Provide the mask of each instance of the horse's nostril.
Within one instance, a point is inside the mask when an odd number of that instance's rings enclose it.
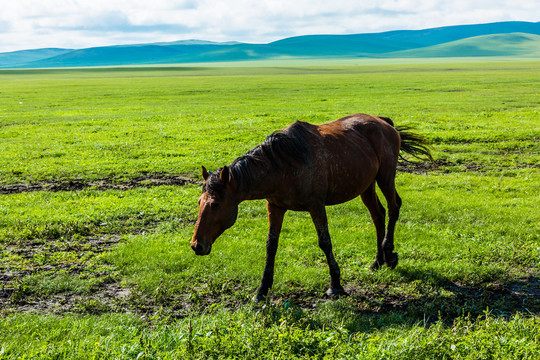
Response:
[[[199,244],[195,245],[191,245],[192,249],[194,250],[196,254],[200,254],[203,250],[203,246]]]

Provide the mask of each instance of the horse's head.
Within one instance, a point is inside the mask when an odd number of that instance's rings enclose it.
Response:
[[[232,178],[228,167],[225,167],[213,174],[210,173],[202,166],[202,175],[205,181],[203,186],[202,193],[198,201],[199,205],[199,209],[198,218],[195,227],[194,234],[191,241],[191,246],[197,255],[208,255],[214,242],[221,234],[235,223],[237,217],[238,207],[237,193],[238,187],[236,181]]]

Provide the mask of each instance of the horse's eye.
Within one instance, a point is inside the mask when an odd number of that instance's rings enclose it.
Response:
[[[218,203],[212,202],[210,205],[212,209],[216,209],[219,208],[220,204]]]

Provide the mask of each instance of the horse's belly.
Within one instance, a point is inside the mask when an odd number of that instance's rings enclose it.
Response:
[[[375,162],[363,162],[365,163],[345,166],[338,164],[334,165],[334,170],[331,165],[330,174],[327,184],[326,199],[325,201],[326,205],[333,205],[343,203],[351,200],[362,194],[375,180],[378,169]]]
[[[361,190],[359,189],[353,189],[356,191],[348,191],[330,192],[328,193],[326,198],[325,205],[334,205],[343,203],[351,200],[357,197],[362,194],[365,190],[365,188]]]

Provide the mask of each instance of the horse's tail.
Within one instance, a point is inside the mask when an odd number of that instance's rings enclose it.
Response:
[[[434,161],[429,147],[429,141],[424,137],[420,135],[414,133],[410,131],[413,128],[406,126],[394,126],[393,122],[390,118],[386,117],[378,117],[385,121],[392,126],[397,130],[401,138],[401,145],[400,150],[417,158],[421,160],[425,160]],[[400,153],[400,157],[405,160],[401,154]]]

